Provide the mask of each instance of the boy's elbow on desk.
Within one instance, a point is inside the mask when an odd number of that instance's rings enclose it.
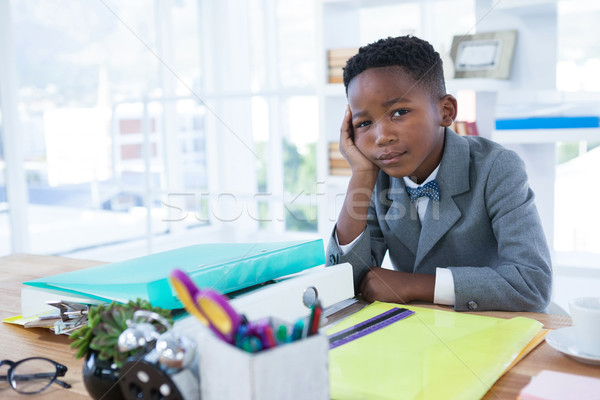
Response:
[[[514,267],[497,270],[491,270],[487,268],[487,272],[477,267],[452,267],[454,279],[456,299],[454,308],[458,311],[509,311],[532,312],[544,312],[550,303],[552,284],[552,273],[550,268],[540,268],[536,270],[520,271]]]

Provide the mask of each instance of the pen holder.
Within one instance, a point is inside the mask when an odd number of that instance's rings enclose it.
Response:
[[[296,399],[329,399],[328,340],[324,335],[315,335],[255,353],[248,353],[217,338],[204,329],[195,335],[199,352],[200,391],[202,400],[240,400],[271,399],[275,400]]]

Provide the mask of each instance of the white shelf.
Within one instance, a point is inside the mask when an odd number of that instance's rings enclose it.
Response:
[[[494,92],[511,89],[514,86],[510,80],[506,80],[487,78],[461,78],[457,79],[450,79],[446,80],[446,84],[447,92],[452,94],[453,93],[460,90],[466,90],[483,91]]]
[[[345,188],[347,187],[350,179],[350,176],[340,175],[327,175],[324,183],[328,185],[341,186]]]
[[[492,133],[492,140],[504,144],[550,143],[563,142],[592,141],[600,141],[600,128],[572,128],[570,129],[551,129],[495,130]]]
[[[346,97],[345,88],[343,84],[342,83],[338,83],[332,84],[330,83],[325,85],[325,95],[329,96],[333,96]]]

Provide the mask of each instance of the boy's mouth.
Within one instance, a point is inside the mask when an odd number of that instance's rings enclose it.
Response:
[[[386,153],[383,153],[378,156],[378,160],[382,163],[386,165],[391,164],[393,164],[400,160],[405,153],[406,155],[406,152],[390,152]]]

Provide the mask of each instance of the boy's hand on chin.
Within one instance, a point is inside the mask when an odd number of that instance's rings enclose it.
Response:
[[[342,124],[340,135],[340,151],[351,167],[353,175],[365,173],[371,176],[375,175],[379,172],[379,168],[368,159],[364,155],[355,144],[352,123],[352,114],[348,105]]]

